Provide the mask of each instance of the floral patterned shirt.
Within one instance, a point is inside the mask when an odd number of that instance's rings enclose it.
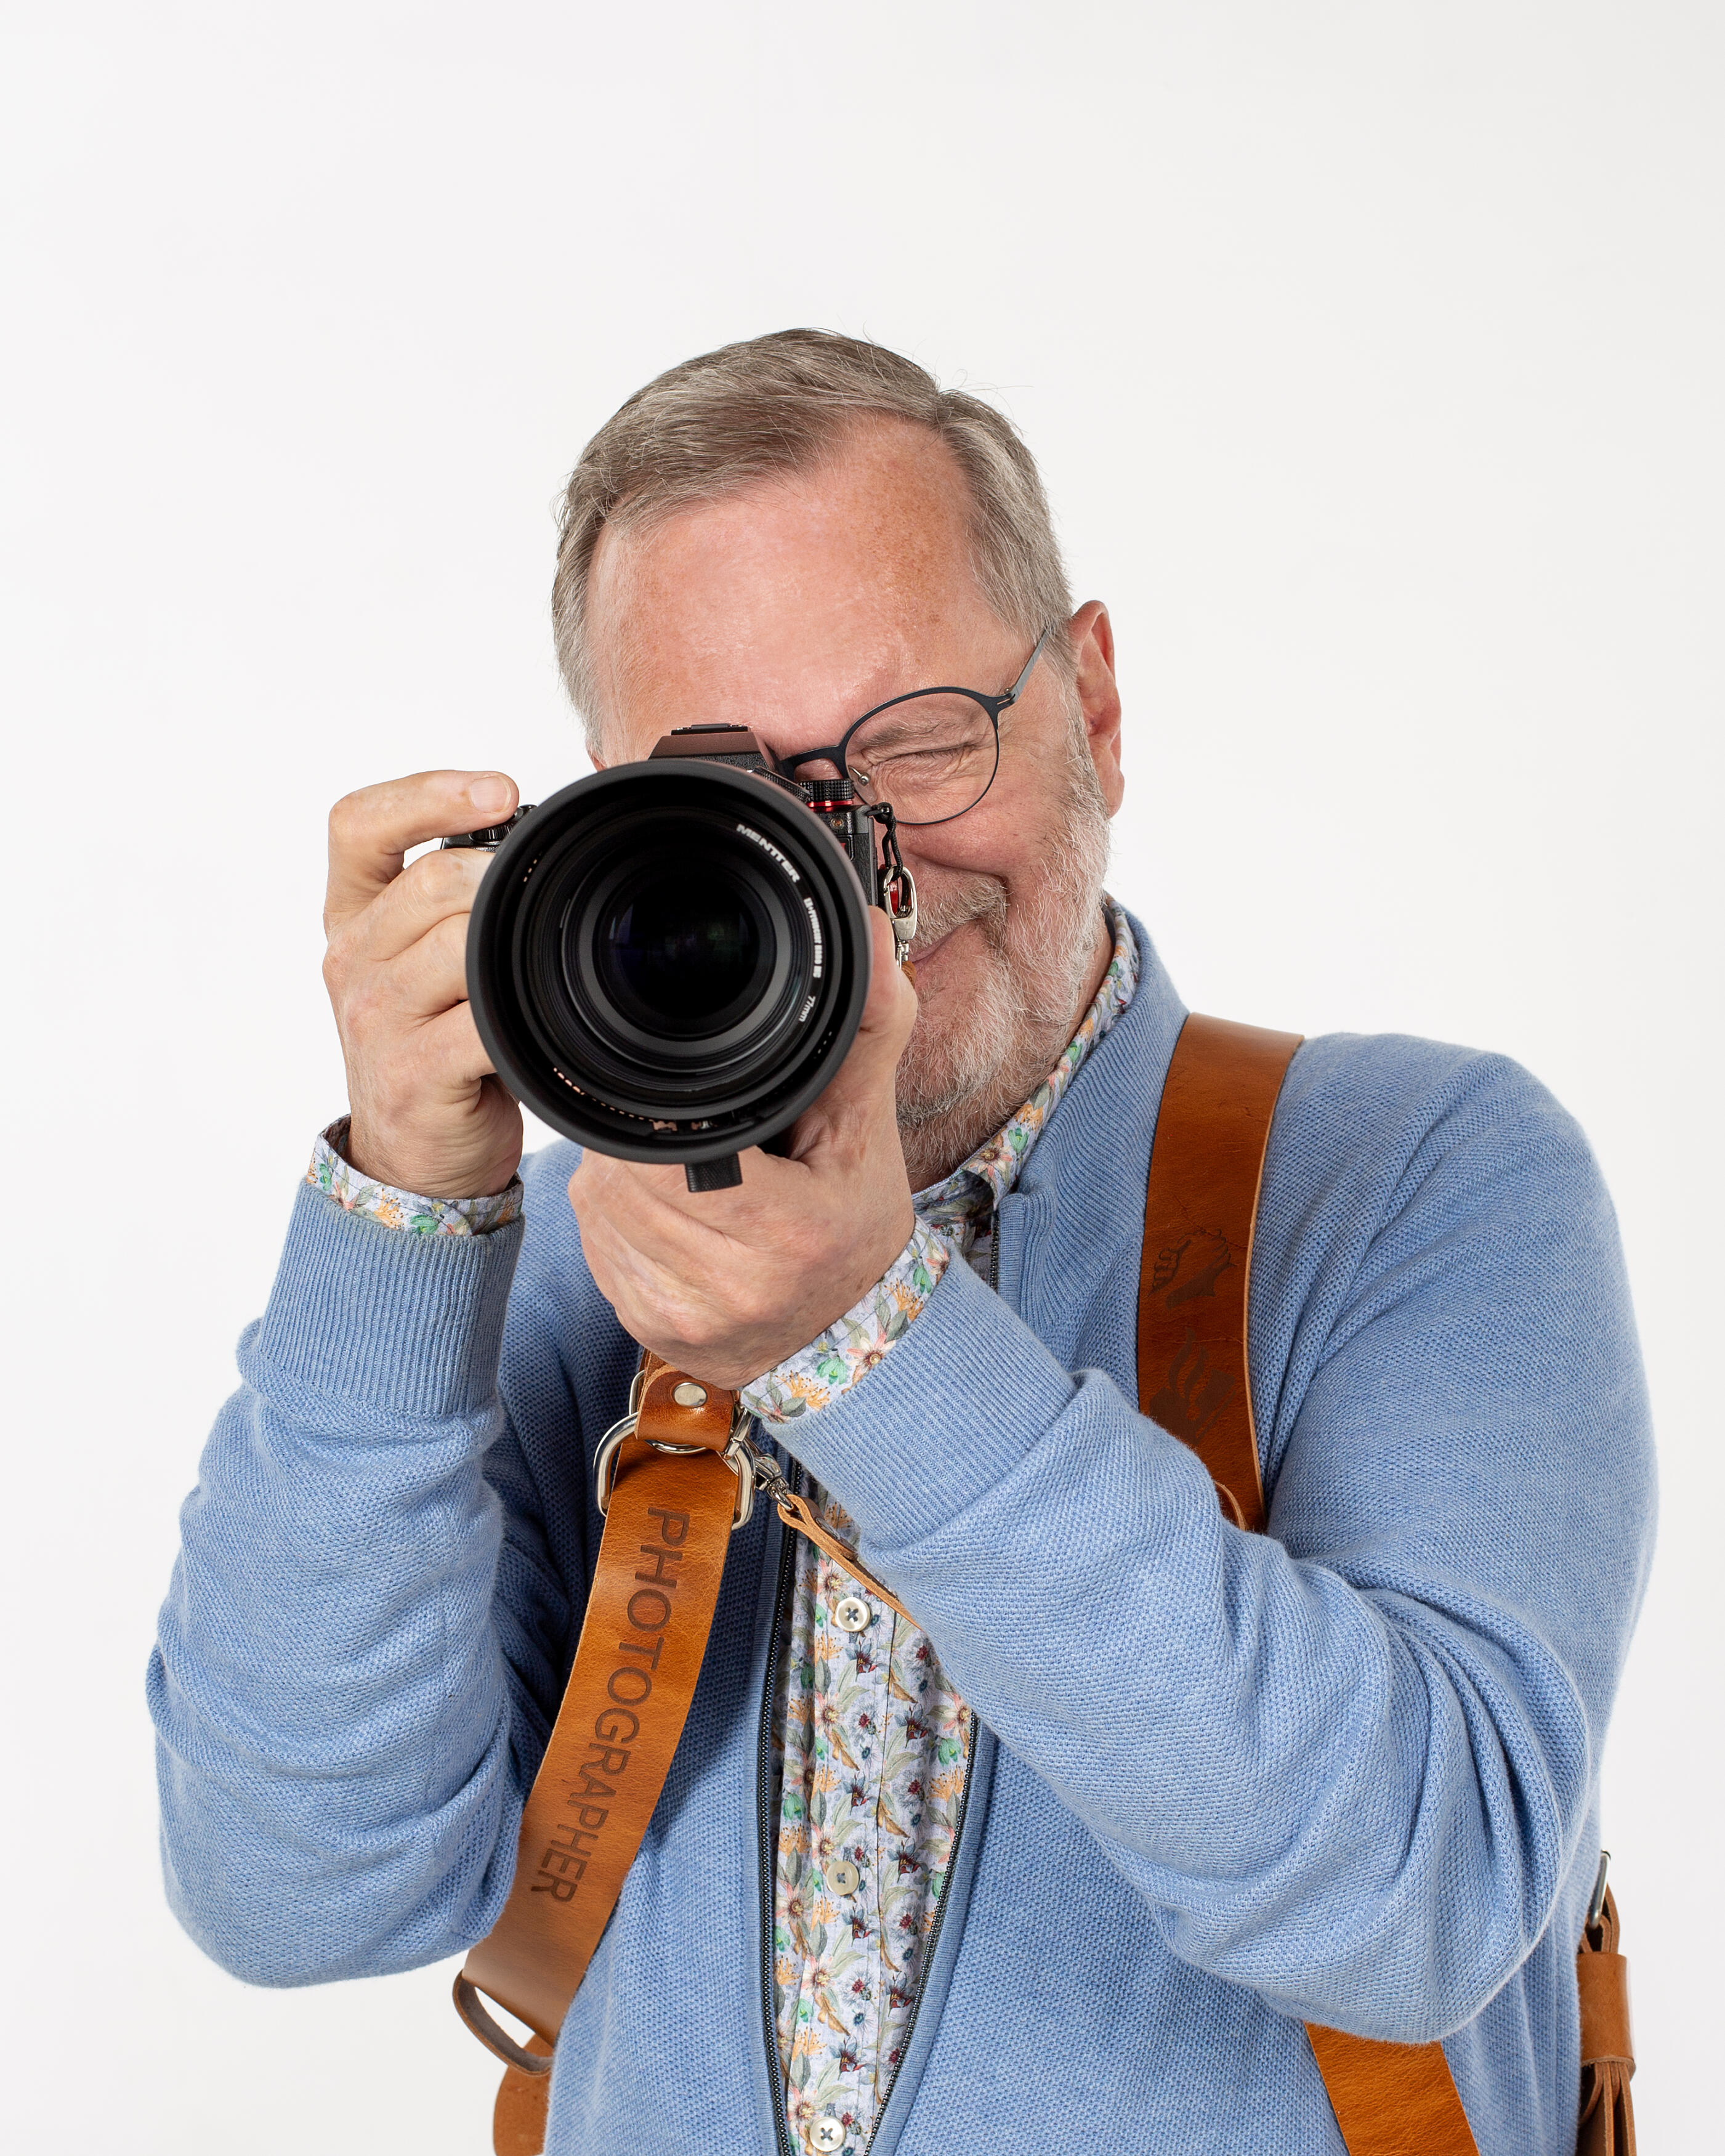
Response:
[[[772,1722],[780,1818],[775,1889],[774,1987],[788,2122],[801,2148],[824,2156],[862,2156],[899,2064],[963,1812],[974,1719],[921,1630],[866,1596],[847,1574],[806,1538],[797,1547],[783,1677]],[[1093,1005],[1047,1080],[1001,1131],[944,1182],[917,1195],[918,1231],[888,1276],[818,1341],[747,1389],[745,1397],[769,1428],[814,1410],[862,1378],[904,1332],[953,1256],[965,1257],[986,1278],[995,1211],[1077,1070],[1130,999],[1139,973],[1137,946],[1124,916],[1109,905],[1115,952]],[[853,1544],[857,1529],[831,1495],[816,1487],[810,1496],[832,1532]]]
[[[305,1181],[326,1193],[346,1209],[374,1219],[384,1225],[422,1235],[480,1235],[511,1223],[520,1215],[524,1188],[516,1176],[501,1194],[458,1199],[441,1199],[402,1192],[362,1176],[343,1155],[351,1118],[345,1116],[330,1125],[317,1140]]]

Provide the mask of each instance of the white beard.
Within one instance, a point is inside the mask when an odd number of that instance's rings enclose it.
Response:
[[[1008,905],[1006,884],[997,877],[977,874],[950,883],[922,901],[917,943],[925,949],[965,922],[975,922],[987,947],[984,971],[963,1007],[919,1017],[897,1070],[898,1118],[913,1189],[925,1188],[947,1173],[1001,1126],[1046,1077],[1071,1038],[1093,990],[1100,899],[1108,855],[1108,819],[1089,753],[1072,734],[1062,814],[1054,843],[1026,880],[1027,894]]]

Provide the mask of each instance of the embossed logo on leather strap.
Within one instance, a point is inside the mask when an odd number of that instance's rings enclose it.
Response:
[[[595,1460],[596,1493],[606,1521],[576,1653],[560,1711],[523,1814],[511,1892],[494,1930],[470,1952],[454,1986],[454,2003],[466,2025],[507,2066],[493,2118],[496,2156],[538,2156],[543,2146],[550,2069],[557,2033],[598,1944],[649,1825],[690,1708],[715,1609],[730,1532],[750,1517],[757,1488],[771,1497],[786,1525],[808,1535],[870,1591],[906,1616],[909,1613],[789,1488],[774,1460],[753,1450],[735,1394],[701,1383],[645,1353],[626,1416],[602,1440]],[[532,2036],[520,2043],[490,2013],[488,1999],[529,2026]]]

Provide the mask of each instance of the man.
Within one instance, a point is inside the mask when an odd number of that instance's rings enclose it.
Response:
[[[170,1894],[192,1935],[231,1970],[267,1984],[384,1973],[459,1952],[494,1923],[511,1881],[518,1819],[570,1666],[598,1531],[588,1465],[643,1345],[746,1401],[919,1625],[897,1618],[760,1512],[735,1538],[696,1702],[653,1826],[556,2046],[550,2151],[955,2151],[1303,2152],[1342,2146],[1302,2023],[1444,2048],[1482,2156],[1571,2149],[1579,2062],[1574,1956],[1596,1855],[1599,1757],[1649,1553],[1653,1486],[1644,1397],[1610,1207],[1574,1123],[1503,1060],[1402,1038],[1313,1040],[1296,1055],[1274,1119],[1254,1245],[1250,1332],[1268,1535],[1231,1525],[1195,1455],[1134,1407],[1134,1344],[1144,1171],[1182,1008],[1143,929],[1103,896],[1107,819],[1121,800],[1121,711],[1104,609],[1071,605],[1033,464],[1007,422],[892,353],[798,331],[709,354],[650,384],[600,431],[571,480],[555,588],[560,654],[599,760],[640,758],[672,726],[735,720],[788,757],[898,693],[945,683],[999,693],[1053,631],[1002,726],[996,778],[967,814],[904,837],[923,903],[914,989],[892,966],[883,919],[862,1034],[782,1158],[748,1153],[740,1188],[691,1195],[681,1174],[553,1147],[516,1180],[520,1116],[490,1071],[463,1000],[464,921],[485,859],[407,849],[508,814],[516,790],[498,774],[427,773],[351,796],[332,815],[327,976],[347,1058],[351,1116],[320,1139],[272,1296],[205,1457],[153,1668]]]

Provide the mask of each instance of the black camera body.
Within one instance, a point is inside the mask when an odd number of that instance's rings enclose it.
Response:
[[[901,963],[916,927],[914,885],[898,854],[891,808],[863,804],[844,777],[801,783],[782,776],[746,727],[699,725],[664,736],[648,760],[595,773],[499,826],[443,842],[496,849],[472,911],[467,950],[468,996],[480,1036],[504,1084],[549,1125],[581,1143],[622,1159],[683,1163],[691,1189],[723,1188],[740,1181],[740,1152],[778,1137],[829,1083],[857,1034],[872,967],[868,907],[888,911]]]

